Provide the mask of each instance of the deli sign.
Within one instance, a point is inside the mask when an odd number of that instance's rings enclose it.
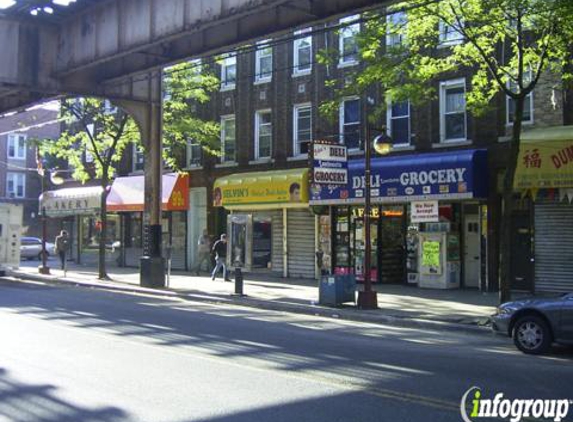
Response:
[[[328,143],[322,143],[318,141],[313,144],[313,172],[312,183],[322,185],[346,185],[348,181],[347,154],[347,149],[344,145]]]

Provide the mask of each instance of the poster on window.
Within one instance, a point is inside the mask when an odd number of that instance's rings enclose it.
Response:
[[[420,273],[424,275],[441,275],[443,270],[442,265],[441,252],[443,247],[441,239],[436,237],[431,238],[422,236],[421,239],[421,252]]]

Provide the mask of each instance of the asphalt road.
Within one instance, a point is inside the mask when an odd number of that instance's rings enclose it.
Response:
[[[491,336],[438,332],[347,322],[236,307],[221,306],[89,289],[0,280],[0,421],[97,421],[280,422],[461,421],[459,406],[462,395],[472,386],[480,386],[485,397],[502,391],[508,397],[529,398],[573,398],[573,349],[556,347],[551,355],[542,357],[526,356],[516,351],[507,339]],[[573,410],[567,420],[573,420]]]

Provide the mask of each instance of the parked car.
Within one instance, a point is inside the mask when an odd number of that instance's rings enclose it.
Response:
[[[21,259],[42,259],[42,241],[40,238],[32,237],[21,237],[20,255]],[[46,251],[48,256],[55,255],[55,244],[46,241]]]
[[[541,354],[547,351],[553,342],[573,345],[573,293],[552,297],[537,297],[527,298],[506,303],[498,307],[497,313],[492,316],[492,327],[495,332],[507,335],[513,338],[514,343],[518,349],[525,353],[532,354]]]

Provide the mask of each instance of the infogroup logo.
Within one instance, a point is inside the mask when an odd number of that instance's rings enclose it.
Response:
[[[532,417],[537,419],[541,418],[558,422],[562,421],[568,414],[573,401],[568,399],[508,399],[504,398],[504,393],[499,392],[494,395],[492,399],[486,399],[482,397],[482,391],[478,386],[473,386],[465,392],[461,399],[460,408],[461,415],[464,422],[475,422],[480,418],[496,418],[507,419],[511,422],[519,422],[524,418],[528,418]]]

